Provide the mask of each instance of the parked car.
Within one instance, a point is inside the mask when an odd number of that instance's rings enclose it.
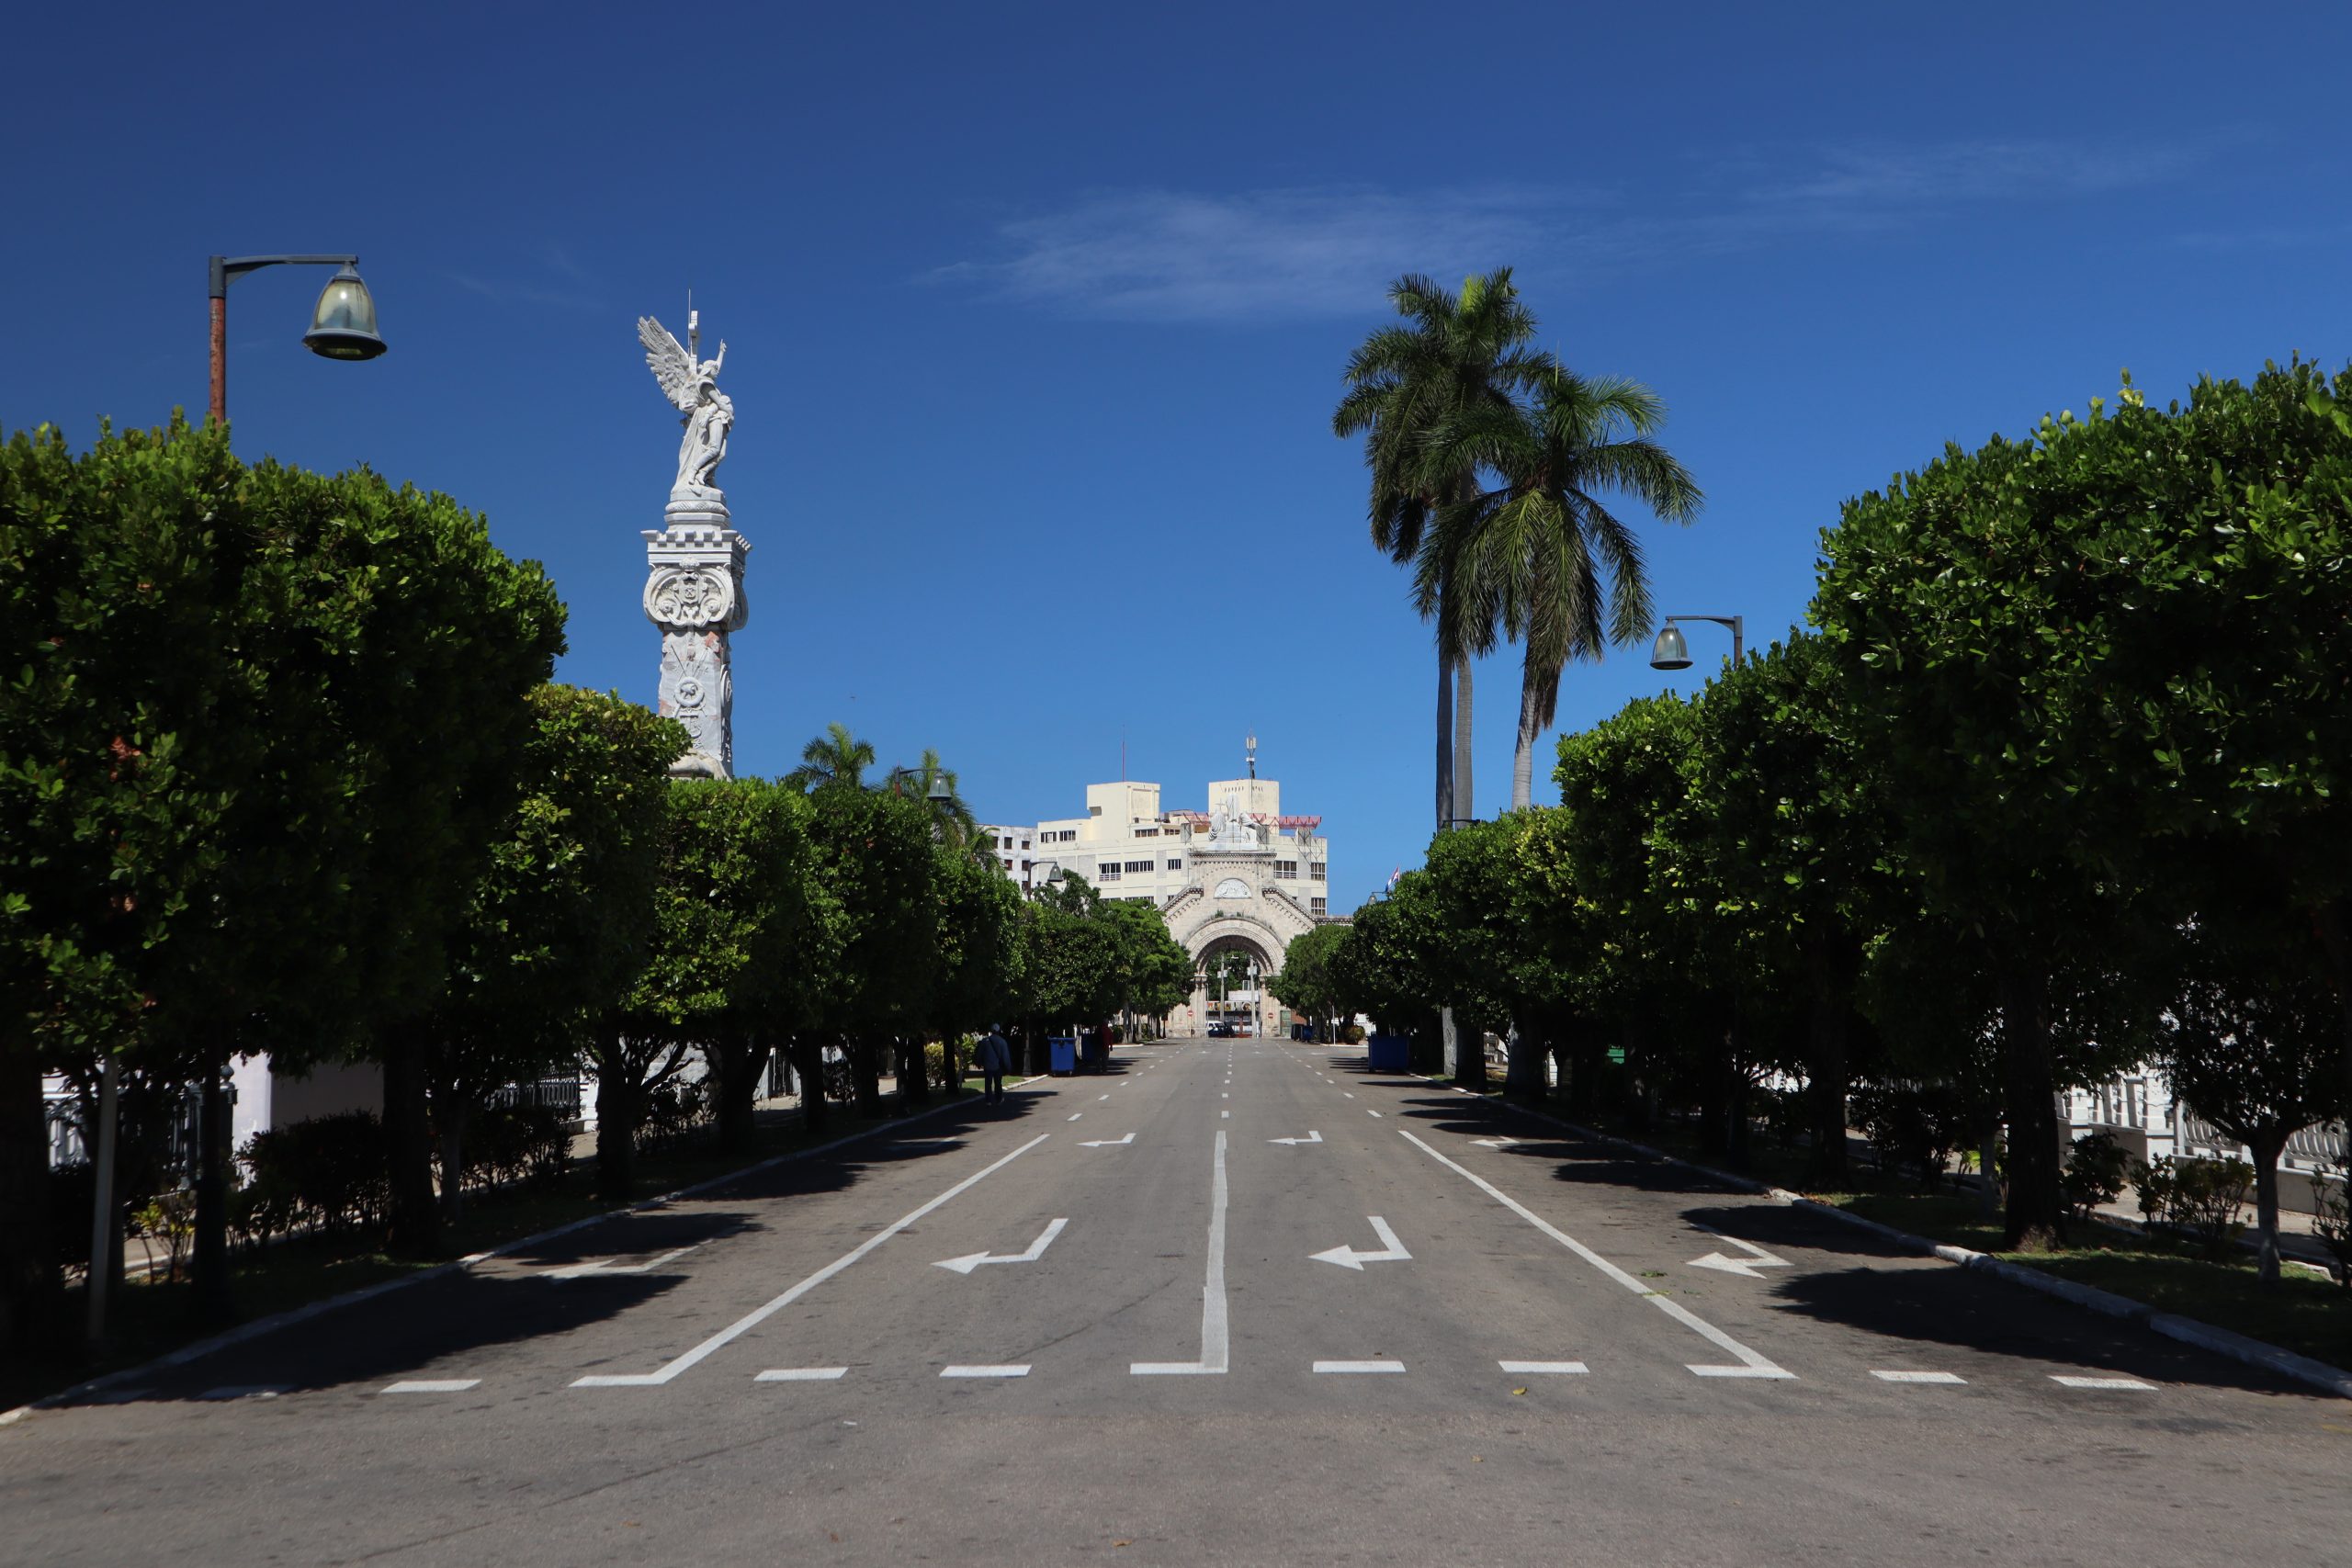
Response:
[[[1236,1033],[1236,1028],[1232,1023],[1224,1021],[1212,1021],[1207,1025],[1206,1035],[1212,1038],[1225,1038],[1233,1037]]]

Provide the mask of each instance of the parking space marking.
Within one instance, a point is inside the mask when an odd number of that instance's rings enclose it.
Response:
[[[1875,1379],[1892,1383],[1958,1385],[1964,1384],[1965,1379],[1951,1372],[1927,1371],[1873,1370],[1871,1374]]]
[[[1029,1364],[976,1364],[972,1365],[951,1365],[943,1369],[939,1375],[943,1379],[952,1378],[967,1379],[1000,1379],[1026,1377],[1031,1369]]]
[[[1506,1372],[1521,1375],[1584,1375],[1589,1373],[1589,1367],[1584,1361],[1554,1361],[1502,1360],[1498,1363],[1500,1370]]]
[[[813,1367],[808,1368],[777,1369],[766,1370],[757,1373],[753,1381],[757,1382],[787,1382],[830,1381],[837,1381],[844,1377],[848,1367]]]
[[[479,1386],[481,1378],[443,1380],[408,1380],[392,1382],[379,1391],[386,1394],[422,1394],[463,1393]]]
[[[2154,1391],[2157,1385],[2141,1380],[2126,1377],[2105,1377],[2052,1374],[2052,1381],[2070,1388],[2092,1390],[2118,1390]]]
[[[1317,1360],[1312,1366],[1317,1374],[1351,1374],[1401,1373],[1407,1370],[1402,1360],[1388,1359],[1346,1359]]]
[[[918,1207],[842,1257],[650,1373],[594,1375],[574,1380],[571,1387],[635,1387],[662,1385],[802,1296],[839,1274],[890,1239],[1051,1136],[1042,1134]]]

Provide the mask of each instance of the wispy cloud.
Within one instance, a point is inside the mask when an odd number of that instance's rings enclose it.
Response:
[[[1516,258],[1522,275],[1588,278],[1655,260],[1743,251],[1817,234],[1891,231],[1939,221],[1963,208],[2086,197],[2165,185],[2186,177],[2216,157],[2221,140],[2106,147],[2021,140],[1963,141],[1913,148],[1858,144],[1713,163],[1674,188],[1624,192],[1608,188],[1507,187],[1408,192],[1367,186],[1289,187],[1222,195],[1159,189],[1092,194],[1058,210],[1008,220],[996,230],[996,254],[936,269],[928,281],[971,287],[1003,299],[1096,316],[1179,321],[1353,314],[1399,272],[1420,271],[1446,278]]]
[[[605,312],[613,309],[592,277],[562,243],[550,243],[542,254],[541,262],[545,281],[526,282],[509,278],[489,279],[474,274],[448,271],[444,275],[462,288],[496,301],[586,312]]]

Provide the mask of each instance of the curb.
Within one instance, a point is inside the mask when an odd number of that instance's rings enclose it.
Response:
[[[588,1216],[433,1267],[249,1322],[131,1367],[108,1373],[0,1414],[0,1428],[17,1423],[35,1411],[51,1409],[141,1376],[187,1363],[215,1352],[395,1291],[469,1269],[481,1262],[632,1213],[652,1210],[792,1161],[810,1158],[957,1107],[961,1099],[944,1102],[887,1124],[852,1134],[816,1146],[773,1156],[705,1180],[624,1206]],[[1040,1080],[1041,1074],[1009,1086],[1016,1089]]]
[[[2352,1399],[2352,1372],[2201,1321],[2159,1311],[2141,1302],[1961,1247],[1939,1244],[1797,1193],[1692,1162],[1641,1144],[1584,1127],[1507,1100],[1494,1099],[1487,1102],[1564,1129],[1584,1138],[1686,1168],[1726,1185],[1836,1219],[1907,1248],[2147,1329],[2158,1335],[2291,1380],[2337,1397]],[[1428,1075],[1417,1075],[1434,1084],[1446,1081]]]

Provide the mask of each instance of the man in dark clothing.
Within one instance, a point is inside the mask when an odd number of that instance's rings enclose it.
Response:
[[[1004,1097],[1003,1080],[1010,1063],[1009,1045],[1000,1032],[992,1027],[978,1047],[976,1061],[983,1075],[985,1098],[989,1104],[1000,1103]]]

